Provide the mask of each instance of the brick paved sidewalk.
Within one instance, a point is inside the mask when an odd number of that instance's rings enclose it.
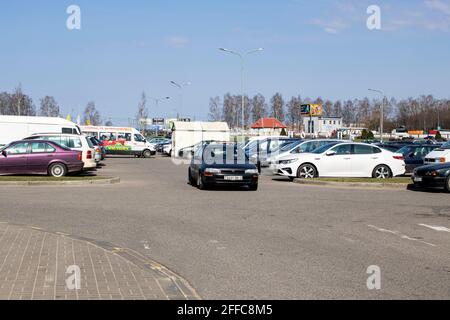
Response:
[[[125,299],[129,300],[144,299],[200,299],[187,282],[160,265],[129,249],[117,248],[110,244],[61,234],[56,234],[29,227],[0,223],[0,299],[27,300],[80,300],[103,299],[114,300]],[[75,276],[78,265],[80,273],[79,289],[74,289],[77,285]]]

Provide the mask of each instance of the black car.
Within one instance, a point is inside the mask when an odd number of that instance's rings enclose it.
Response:
[[[422,187],[431,187],[444,188],[448,192],[450,192],[450,163],[446,163],[442,164],[423,166],[415,169],[412,178],[415,186]]]
[[[396,143],[391,143],[387,142],[389,143],[374,143],[374,145],[375,145],[386,150],[396,153],[403,147],[407,144],[406,143],[402,143],[394,142]]]
[[[440,146],[439,145],[425,144],[413,144],[402,147],[397,153],[403,154],[405,160],[406,168],[406,174],[412,174],[414,169],[424,165],[424,160],[427,154],[428,154]]]
[[[259,176],[256,165],[250,162],[249,158],[245,154],[241,148],[238,148],[236,144],[225,144],[214,144],[204,145],[196,151],[192,159],[188,172],[188,180],[191,185],[196,186],[202,190],[214,185],[248,186],[253,191],[257,191]]]
[[[164,151],[164,146],[171,144],[173,143],[170,141],[166,141],[161,143],[156,144],[155,148],[156,152],[161,153],[165,152]]]

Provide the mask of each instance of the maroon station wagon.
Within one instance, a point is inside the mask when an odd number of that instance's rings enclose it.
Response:
[[[54,177],[62,177],[71,172],[81,172],[83,168],[82,156],[80,151],[74,151],[50,141],[36,140],[34,141],[20,141],[14,142],[1,149],[0,160],[0,175],[29,174],[47,174]]]

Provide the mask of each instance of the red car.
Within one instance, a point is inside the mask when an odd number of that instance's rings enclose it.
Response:
[[[46,174],[55,177],[63,177],[69,173],[80,172],[83,170],[82,154],[78,151],[73,151],[56,143],[42,140],[35,140],[31,141],[20,141],[14,142],[1,149],[0,160],[0,175],[29,174]]]

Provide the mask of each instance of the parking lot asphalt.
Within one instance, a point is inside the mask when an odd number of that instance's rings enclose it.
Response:
[[[377,190],[360,190],[318,186],[305,186],[266,176],[261,177],[259,192],[225,189],[200,191],[187,184],[187,165],[173,165],[169,158],[138,159],[117,157],[107,159],[101,174],[121,177],[121,183],[116,185],[68,186],[0,186],[0,222],[20,223],[115,244],[125,248],[130,248],[160,263],[190,282],[202,298],[217,299],[450,299],[450,195],[439,191]],[[380,266],[381,274],[381,290],[367,289],[368,266]]]

